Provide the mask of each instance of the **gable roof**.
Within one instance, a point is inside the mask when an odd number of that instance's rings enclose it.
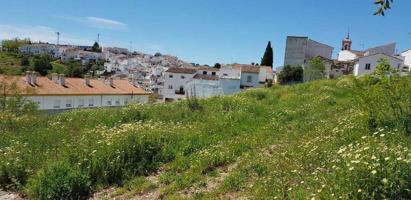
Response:
[[[248,73],[260,73],[260,67],[266,67],[264,66],[259,66],[244,64],[236,64],[232,65],[236,68],[237,68],[241,70],[241,72]]]
[[[220,70],[217,68],[204,66],[200,66],[195,68],[198,70],[212,71],[215,72]]]
[[[357,60],[369,57],[378,55],[382,55],[388,57],[390,57],[396,59],[400,61],[402,61],[404,60],[400,58],[395,56],[388,55],[381,53],[375,53],[377,54],[373,54],[365,56],[355,59],[356,60]]]
[[[192,68],[176,67],[172,67],[170,68],[165,72],[174,73],[189,74],[195,74],[197,72],[196,69]]]
[[[58,84],[46,77],[37,77],[37,82],[36,86],[31,86],[26,82],[26,78],[22,76],[14,76],[8,77],[0,75],[0,82],[5,82],[9,84],[15,83],[19,90],[21,91],[22,95],[33,96],[48,96],[81,95],[145,95],[149,94],[141,88],[137,88],[131,83],[127,80],[113,80],[113,87],[110,86],[104,83],[103,80],[90,79],[90,86],[86,85],[84,79],[80,78],[65,78],[65,86]]]

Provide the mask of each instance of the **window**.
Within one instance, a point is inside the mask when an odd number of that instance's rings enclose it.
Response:
[[[181,76],[181,79],[185,79],[185,76]]]
[[[118,98],[115,102],[116,107],[117,106],[120,106],[120,100]]]
[[[84,99],[79,99],[78,107],[80,108],[84,107]]]
[[[371,64],[369,63],[368,62],[365,66],[365,70],[370,70],[371,68]]]
[[[216,74],[216,72],[212,72],[212,75],[215,76]]]
[[[228,76],[228,74],[223,74],[223,76]]]
[[[169,78],[173,78],[173,75],[169,75]]]
[[[203,71],[203,75],[207,75],[207,71]]]
[[[247,82],[250,83],[252,82],[252,77],[253,76],[249,75],[247,77]]]
[[[89,99],[89,104],[88,105],[89,107],[93,107],[94,105],[94,99]]]
[[[66,108],[71,108],[72,106],[72,100],[71,99],[67,99],[66,102]]]
[[[53,108],[60,108],[61,101],[59,100],[54,100]]]
[[[169,84],[168,89],[173,89],[173,87],[174,86],[170,85]]]
[[[111,100],[107,100],[107,105],[110,106],[112,105],[112,101]]]

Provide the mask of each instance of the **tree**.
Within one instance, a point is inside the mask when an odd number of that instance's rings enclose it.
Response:
[[[102,48],[100,46],[98,42],[95,42],[92,47],[91,50],[92,52],[96,52],[101,53],[102,52]]]
[[[53,69],[52,65],[51,64],[52,58],[50,56],[46,55],[42,55],[42,56],[35,58],[34,63],[34,70],[41,74],[39,75],[45,76],[47,75],[49,71]]]
[[[0,82],[0,93],[1,91],[0,100],[0,108],[1,114],[10,113],[16,116],[19,116],[32,113],[37,109],[37,105],[34,103],[25,99],[21,94],[22,92],[18,87],[16,83],[16,81],[14,81],[10,78],[4,77]],[[28,91],[26,92],[30,92],[32,91]]]
[[[310,81],[319,79],[323,79],[325,76],[325,66],[323,58],[319,57],[315,57],[311,59],[310,59],[308,64],[304,69],[304,81]]]
[[[157,57],[159,57],[163,55],[159,52],[157,52],[157,54],[156,52],[154,56]]]
[[[273,64],[273,50],[271,46],[271,42],[269,41],[267,46],[263,57],[261,62],[261,66],[271,66],[272,68]]]
[[[215,63],[214,68],[220,69],[221,68],[221,64],[219,63]]]
[[[393,2],[393,0],[375,0],[374,4],[375,4],[379,6],[377,10],[374,14],[375,15],[380,15],[385,16],[385,11],[391,9],[391,5]]]
[[[28,39],[24,39],[14,38],[16,39],[7,40],[3,40],[2,43],[1,47],[2,45],[3,50],[13,52],[17,52],[19,50],[18,48],[26,44],[31,44],[31,41]]]
[[[379,60],[377,65],[376,67],[376,71],[374,73],[377,75],[381,76],[388,75],[393,72],[394,72],[394,71],[386,58],[383,58]]]
[[[30,61],[28,57],[29,56],[23,56],[20,61],[21,66],[29,66],[30,65]]]
[[[286,84],[302,82],[303,78],[303,68],[300,66],[295,66],[293,67],[289,65],[286,65],[282,70],[279,75],[278,80],[281,84]]]

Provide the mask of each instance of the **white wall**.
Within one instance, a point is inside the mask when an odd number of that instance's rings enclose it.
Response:
[[[269,79],[273,80],[274,76],[273,75],[272,70],[270,70],[265,67],[261,67],[260,69],[259,78],[259,82],[261,83],[265,83],[267,79],[268,81]]]
[[[239,79],[225,78],[221,78],[220,80],[220,84],[223,90],[224,95],[228,95],[233,94],[240,92],[240,84],[241,80]]]
[[[390,64],[394,69],[397,69],[399,65],[401,70],[403,66],[403,61],[400,60],[383,54],[377,54],[375,55],[369,56],[360,58],[357,62],[354,67],[354,75],[356,76],[360,76],[374,73],[376,69],[376,67],[378,63],[382,58],[386,58]],[[370,70],[365,70],[366,64],[370,64]]]
[[[80,96],[27,96],[26,99],[34,102],[38,103],[38,110],[58,110],[67,109],[82,108],[105,107],[110,107],[123,106],[132,103],[148,103],[148,95],[84,95]],[[71,103],[71,106],[66,105]],[[111,100],[111,106],[109,104]]]
[[[401,54],[401,56],[405,57],[404,64],[406,66],[408,66],[408,70],[411,71],[411,49],[407,51],[406,51]]]
[[[189,74],[175,73],[165,72],[164,83],[164,87],[161,91],[161,95],[163,95],[163,99],[172,99],[176,100],[185,98],[185,95],[175,94],[175,91],[179,90],[181,86],[185,89],[183,90],[186,91],[187,84],[192,81],[195,74]],[[172,89],[169,89],[171,85]],[[183,80],[182,76],[183,77],[185,78]],[[172,77],[169,76],[171,75]]]
[[[351,61],[356,59],[357,58],[356,54],[355,54],[350,51],[346,50],[343,50],[339,52],[337,60],[340,61]]]
[[[242,72],[241,75],[241,86],[248,87],[257,87],[259,83],[259,73],[252,73]],[[251,81],[248,81],[248,77],[251,77]]]

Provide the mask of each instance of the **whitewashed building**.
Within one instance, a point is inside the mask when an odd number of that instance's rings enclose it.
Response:
[[[411,49],[410,49],[408,50],[407,50],[401,53],[401,56],[404,57],[404,71],[406,71],[411,72]]]
[[[395,69],[400,70],[404,67],[403,66],[404,61],[401,57],[395,56],[390,56],[385,54],[379,53],[378,54],[370,55],[359,58],[354,62],[356,62],[354,66],[354,75],[356,76],[360,76],[374,73],[376,69],[376,67],[381,59],[387,59],[389,64]]]
[[[260,66],[241,64],[234,64],[233,66],[241,70],[241,80],[240,82],[241,88],[259,87]]]
[[[274,75],[272,67],[264,66],[260,66],[259,79],[259,83],[262,84],[263,84],[270,80],[274,81]]]
[[[97,80],[87,77],[83,79],[79,78],[66,78],[62,75],[53,74],[51,78],[45,77],[40,77],[35,73],[27,73],[27,75],[20,77],[16,76],[12,77],[0,76],[1,82],[9,83],[10,84],[15,83],[22,92],[22,94],[26,99],[38,103],[38,110],[64,110],[85,108],[106,107],[117,107],[126,105],[132,103],[148,103],[149,94],[142,89],[134,86],[132,83],[127,80],[115,80],[111,78],[104,80]]]
[[[160,89],[159,90],[159,94],[163,96],[163,101],[171,101],[185,99],[186,97],[186,90],[189,82],[191,82],[196,74],[197,74],[197,70],[193,68],[188,68],[172,67],[167,70],[164,74],[164,86]]]

